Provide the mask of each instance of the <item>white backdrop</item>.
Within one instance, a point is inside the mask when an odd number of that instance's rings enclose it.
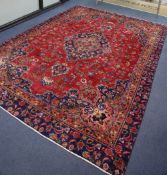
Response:
[[[43,3],[44,7],[49,6],[47,5],[51,5],[57,2],[59,2],[59,0],[43,0]]]
[[[0,25],[2,25],[6,23],[11,21],[28,14],[39,9],[39,4],[38,0],[0,0]]]

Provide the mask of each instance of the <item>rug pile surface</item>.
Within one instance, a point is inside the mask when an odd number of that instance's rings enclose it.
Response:
[[[0,48],[0,105],[14,116],[46,137],[73,153],[83,158],[102,170],[109,174],[120,175],[124,174],[144,113],[149,96],[154,75],[166,35],[167,31],[165,26],[160,25],[132,18],[80,6],[76,6],[33,28],[2,44]]]

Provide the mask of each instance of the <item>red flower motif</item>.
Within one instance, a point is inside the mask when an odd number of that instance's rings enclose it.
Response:
[[[80,150],[84,147],[84,143],[82,142],[78,142],[77,145],[78,150]]]
[[[137,128],[135,127],[133,127],[129,130],[133,133],[136,133],[137,132]]]
[[[25,104],[25,102],[24,101],[20,101],[19,104],[20,106],[24,106]]]
[[[104,151],[107,157],[108,156],[112,158],[113,158],[113,153],[112,149],[106,148]]]
[[[46,127],[46,131],[49,132],[51,131],[53,127],[51,126],[53,125],[47,125]]]
[[[131,117],[128,117],[126,121],[128,124],[131,124],[133,121]]]
[[[72,134],[75,139],[76,137],[76,139],[81,137],[79,132],[73,132]]]
[[[122,155],[122,146],[118,145],[117,146],[116,144],[115,149],[116,154]]]
[[[43,119],[47,122],[51,121],[51,117],[49,116],[47,116]]]
[[[124,161],[121,159],[117,160],[114,161],[114,165],[115,165],[117,169],[123,170],[125,166]]]

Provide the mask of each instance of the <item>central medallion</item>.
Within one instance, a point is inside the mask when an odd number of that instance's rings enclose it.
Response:
[[[78,60],[92,58],[111,52],[111,49],[108,41],[104,35],[102,33],[98,32],[96,33],[83,33],[71,36],[72,37],[66,37],[65,40],[65,48],[67,55],[67,59],[70,61],[74,60]]]

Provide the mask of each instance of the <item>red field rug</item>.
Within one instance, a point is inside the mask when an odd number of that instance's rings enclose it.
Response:
[[[119,15],[80,6],[76,6],[40,25],[2,44],[0,48],[0,105],[15,117],[41,134],[67,150],[89,162],[109,174],[118,175],[124,174],[144,113],[149,96],[153,79],[167,31],[165,26],[160,25]]]

